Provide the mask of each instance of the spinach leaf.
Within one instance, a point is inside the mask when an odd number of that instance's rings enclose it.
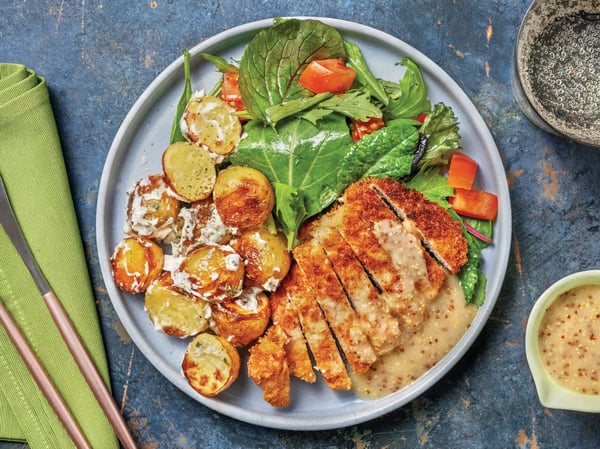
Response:
[[[431,104],[428,98],[428,88],[423,78],[420,70],[417,64],[407,57],[404,57],[398,64],[406,66],[406,71],[399,83],[388,81],[382,81],[384,87],[390,99],[389,103],[384,109],[384,117],[388,120],[399,118],[414,118],[425,112],[430,112]]]
[[[381,177],[391,177],[397,179],[401,179],[410,174],[414,155],[419,138],[419,131],[413,126],[403,121],[395,124],[391,122],[385,127],[364,136],[352,146],[337,168],[337,189],[340,193],[350,184],[366,176]]]
[[[336,175],[340,161],[353,143],[344,117],[338,114],[330,114],[322,119],[318,126],[300,118],[291,118],[281,121],[276,129],[253,120],[246,124],[244,130],[246,135],[237,148],[229,157],[230,162],[237,165],[246,165],[257,169],[265,174],[276,190],[276,209],[288,236],[288,245],[294,244],[296,238],[296,234],[302,221],[322,211],[333,202],[339,193],[336,189]]]
[[[187,48],[184,52],[184,90],[178,103],[174,120],[172,126],[170,139],[170,143],[184,141],[185,139],[180,130],[180,122],[184,111],[192,95],[191,76],[189,54]]]
[[[332,58],[347,58],[344,42],[338,30],[317,20],[306,20],[291,19],[276,22],[274,26],[263,29],[252,39],[246,48],[240,62],[239,86],[245,106],[252,117],[266,123],[270,123],[265,111],[271,106],[313,95],[298,83],[298,79],[303,70],[312,60]]]

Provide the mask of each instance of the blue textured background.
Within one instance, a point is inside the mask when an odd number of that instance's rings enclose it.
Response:
[[[518,25],[529,4],[524,0],[398,0],[331,0],[279,1],[241,0],[195,1],[161,0],[131,1],[58,0],[52,1],[0,0],[0,61],[24,63],[48,79],[96,294],[116,397],[140,448],[346,448],[369,449],[413,448],[440,449],[460,448],[577,449],[600,447],[600,429],[596,415],[546,409],[539,404],[524,356],[524,332],[528,313],[536,297],[559,277],[584,269],[600,268],[599,226],[600,222],[600,151],[544,133],[526,120],[513,99],[510,80],[512,53]],[[95,210],[99,180],[106,155],[122,119],[150,82],[186,49],[215,34],[242,23],[269,17],[309,15],[350,20],[378,28],[407,42],[434,60],[465,90],[487,122],[504,161],[513,207],[513,237],[511,259],[502,292],[487,326],[466,356],[445,378],[420,398],[383,418],[349,428],[330,431],[296,432],[269,430],[242,423],[216,414],[189,398],[166,381],[133,345],[115,314],[100,277],[95,242]],[[10,443],[0,443],[0,448],[23,447]]]

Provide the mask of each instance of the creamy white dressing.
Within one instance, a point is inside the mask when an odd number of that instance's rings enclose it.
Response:
[[[241,258],[239,254],[235,253],[233,253],[226,256],[225,257],[225,266],[228,271],[237,271],[239,267],[241,262]]]
[[[126,230],[130,230],[141,236],[149,236],[161,240],[166,238],[173,231],[175,222],[173,218],[169,217],[164,223],[159,224],[159,218],[149,215],[150,210],[144,204],[150,201],[159,200],[165,195],[174,196],[172,191],[165,182],[158,182],[156,188],[140,195],[138,187],[147,187],[151,185],[149,176],[140,180],[136,187],[131,190],[129,194],[131,200],[129,206],[129,210]]]
[[[195,248],[205,245],[217,245],[224,240],[227,235],[234,235],[238,232],[237,228],[230,227],[224,224],[213,203],[211,203],[207,206],[210,212],[208,220],[204,223],[200,220],[195,210],[191,208],[181,208],[179,216],[181,222],[180,233],[180,238],[172,244],[172,251],[174,255],[179,255],[183,256]]]
[[[193,284],[189,276],[186,272],[177,269],[171,273],[171,276],[173,281],[173,285],[183,290],[188,293],[198,297],[202,297],[196,293],[193,288]]]
[[[261,292],[259,288],[251,287],[243,292],[242,295],[235,299],[235,303],[240,307],[249,312],[254,313],[258,311],[259,305],[258,296]]]
[[[367,399],[373,399],[380,398],[397,391],[413,382],[434,366],[450,351],[469,328],[477,311],[477,307],[466,303],[462,289],[457,276],[448,276],[446,282],[437,298],[431,301],[429,315],[419,330],[406,336],[403,344],[389,353],[379,358],[367,373],[360,375],[352,374],[353,390],[357,396]]]
[[[262,286],[263,289],[270,292],[274,292],[278,287],[282,279],[274,277],[269,277],[265,283]]]

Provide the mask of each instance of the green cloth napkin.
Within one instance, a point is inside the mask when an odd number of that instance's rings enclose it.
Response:
[[[0,172],[19,223],[34,255],[51,288],[62,303],[89,350],[90,354],[109,385],[108,367],[96,308],[59,139],[45,79],[22,65],[0,63]],[[34,283],[3,229],[0,226],[0,296],[55,383],[94,449],[119,448],[117,438],[62,339]],[[45,448],[62,449],[74,447],[68,435],[38,388],[4,330],[0,327],[0,439],[26,440],[32,449]]]

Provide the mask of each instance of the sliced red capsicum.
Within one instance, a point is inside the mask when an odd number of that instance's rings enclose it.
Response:
[[[498,211],[498,197],[494,194],[479,190],[472,190],[460,188],[456,188],[454,195],[448,199],[454,210],[460,215],[473,218],[485,220],[494,220]]]

